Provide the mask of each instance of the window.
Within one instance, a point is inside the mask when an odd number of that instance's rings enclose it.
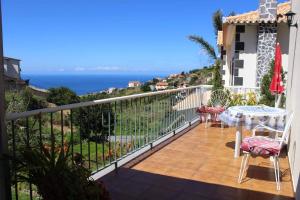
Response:
[[[242,86],[243,84],[243,77],[235,77],[234,80],[234,85],[237,86]]]
[[[235,36],[235,41],[238,42],[240,41],[240,34],[238,32]]]
[[[235,45],[235,50],[240,51],[244,51],[244,42],[236,42]]]
[[[239,76],[239,69],[234,69],[234,74],[232,75],[236,76]]]
[[[236,33],[245,33],[245,25],[237,25],[236,28]]]
[[[239,51],[235,51],[234,55],[234,59],[239,59]]]
[[[243,68],[244,66],[244,60],[236,60],[234,61],[235,63],[235,67],[238,68]]]

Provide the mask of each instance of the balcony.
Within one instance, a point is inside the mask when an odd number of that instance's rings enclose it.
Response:
[[[269,159],[264,159],[260,157],[250,159],[249,169],[245,178],[242,184],[237,183],[241,159],[233,159],[233,152],[235,137],[235,129],[215,127],[206,128],[202,123],[184,133],[178,135],[173,138],[160,147],[155,148],[139,159],[130,162],[118,170],[107,175],[100,179],[108,188],[113,199],[187,199],[257,199],[262,200],[275,199],[282,200],[293,199],[293,194],[289,166],[287,157],[284,152],[280,160],[281,169],[282,175],[282,190],[278,192],[275,188],[275,181],[273,167]]]
[[[233,158],[234,151],[235,129],[226,127],[223,129],[216,125],[207,128],[199,122],[199,117],[195,109],[202,104],[206,104],[209,98],[211,86],[195,86],[193,87],[148,93],[87,102],[20,113],[12,113],[7,115],[8,148],[11,156],[11,177],[14,181],[11,187],[11,192],[13,199],[40,199],[36,187],[31,183],[18,182],[18,168],[16,162],[23,147],[39,148],[52,146],[61,151],[67,148],[73,163],[76,156],[80,155],[88,169],[93,172],[91,178],[104,182],[110,193],[113,200],[122,199],[266,199],[293,199],[293,192],[287,156],[282,156],[280,162],[281,172],[283,177],[281,191],[276,190],[273,169],[269,160],[261,158],[251,159],[248,172],[242,184],[238,184],[237,181],[241,160]],[[232,93],[246,94],[247,91],[255,91],[257,88],[247,88],[229,87],[228,90]]]

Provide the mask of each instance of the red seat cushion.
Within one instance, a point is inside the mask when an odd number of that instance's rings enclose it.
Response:
[[[197,111],[199,113],[206,113],[215,114],[219,114],[225,111],[225,108],[223,107],[214,107],[202,106],[198,108]]]
[[[270,138],[259,136],[256,136],[252,137],[248,137],[244,138],[241,145],[241,149],[244,151],[255,154],[255,155],[268,156],[278,155],[280,151],[280,142]]]

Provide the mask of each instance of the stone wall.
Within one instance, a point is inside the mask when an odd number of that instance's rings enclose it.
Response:
[[[257,85],[259,88],[261,80],[266,73],[270,70],[270,64],[273,59],[274,59],[274,55],[277,37],[277,24],[275,23],[261,23],[259,26],[258,35],[257,56],[257,77],[256,82],[257,80]]]
[[[259,16],[261,21],[266,22],[271,21],[275,21],[277,16],[277,0],[260,0],[259,11],[260,16]]]
[[[260,0],[259,11],[260,19],[260,23],[258,26],[258,33],[257,56],[257,74],[256,78],[257,82],[257,86],[259,87],[262,79],[265,74],[269,71],[270,67],[270,62],[274,59],[274,55],[276,43],[277,35],[277,26],[276,22],[277,12],[277,0]]]

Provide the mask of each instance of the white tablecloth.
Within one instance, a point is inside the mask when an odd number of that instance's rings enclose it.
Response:
[[[229,126],[242,126],[250,130],[252,129],[259,124],[263,124],[278,130],[282,130],[284,129],[287,112],[287,111],[283,109],[266,106],[232,106],[234,107],[230,107],[219,116],[219,119]]]

